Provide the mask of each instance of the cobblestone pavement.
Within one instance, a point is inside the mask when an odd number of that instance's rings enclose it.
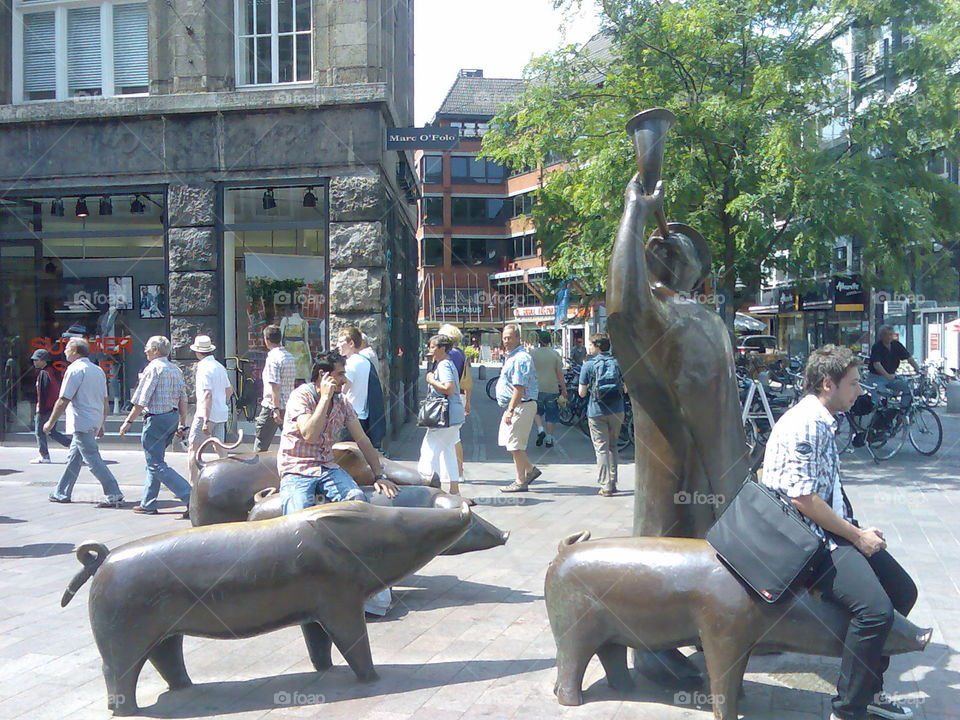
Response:
[[[597,660],[588,668],[584,706],[575,709],[558,706],[552,693],[555,649],[543,602],[543,577],[561,537],[586,528],[596,537],[627,535],[631,526],[633,471],[624,460],[619,497],[597,496],[590,444],[578,430],[567,430],[553,450],[531,447],[533,458],[545,473],[525,496],[502,496],[497,489],[509,481],[512,467],[495,444],[496,407],[484,396],[481,382],[464,436],[471,480],[464,493],[476,499],[479,514],[512,533],[506,547],[436,560],[395,588],[395,604],[386,618],[369,624],[372,652],[381,680],[360,685],[335,651],[332,670],[314,673],[297,627],[239,641],[185,638],[186,663],[195,687],[171,693],[148,663],[142,673],[137,694],[144,716],[170,718],[305,718],[381,720],[479,718],[675,719],[712,717],[707,708],[642,682],[626,696],[606,688]],[[109,718],[98,653],[92,638],[86,611],[88,584],[67,608],[60,609],[59,597],[79,566],[73,554],[74,545],[93,539],[111,548],[146,535],[186,527],[173,497],[164,489],[160,516],[138,516],[127,510],[95,509],[100,487],[84,469],[71,505],[51,505],[46,498],[63,465],[29,466],[30,448],[0,448],[0,534],[0,719]],[[885,529],[891,550],[916,578],[921,594],[911,619],[936,628],[928,651],[893,658],[886,691],[911,703],[917,719],[960,719],[960,601],[957,527],[960,519],[960,418],[945,418],[945,448],[934,459],[921,458],[907,446],[896,459],[878,466],[859,454],[843,457],[850,495],[860,519]],[[750,720],[797,720],[829,717],[829,698],[838,670],[838,660],[788,654],[751,659],[740,713]],[[107,449],[105,453],[130,502],[138,499],[144,463],[140,452]],[[407,426],[392,453],[404,461],[416,458],[420,432]],[[183,471],[186,457],[178,451],[170,462]],[[53,457],[62,461],[66,452],[55,447]]]

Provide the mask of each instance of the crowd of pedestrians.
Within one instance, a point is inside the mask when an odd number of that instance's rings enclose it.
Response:
[[[332,444],[344,440],[354,440],[376,475],[376,490],[391,495],[397,491],[381,472],[381,444],[385,435],[385,407],[378,356],[358,327],[341,328],[333,350],[317,358],[310,380],[297,386],[295,357],[284,347],[281,328],[271,324],[262,331],[267,352],[262,372],[262,395],[255,423],[254,452],[267,452],[279,432],[278,466],[285,513],[305,506],[321,495],[328,501],[362,498],[354,480],[333,462]],[[194,367],[195,411],[190,421],[186,379],[180,367],[170,360],[171,342],[163,336],[150,337],[143,348],[146,361],[118,435],[127,435],[137,422],[146,465],[141,500],[131,509],[138,514],[156,515],[160,486],[165,486],[187,507],[199,473],[193,457],[210,436],[224,441],[233,389],[226,369],[216,358],[216,347],[209,336],[198,335],[190,347],[197,360]],[[66,469],[49,500],[67,504],[81,467],[86,464],[103,487],[105,498],[98,507],[121,508],[124,497],[98,449],[109,410],[105,374],[89,359],[90,347],[84,338],[71,338],[65,351],[69,366],[61,381],[53,367],[51,353],[38,349],[31,358],[37,371],[36,433],[39,456],[32,463],[50,463],[48,436],[69,449]],[[495,393],[502,412],[497,430],[498,444],[511,455],[516,477],[501,492],[524,492],[543,472],[528,459],[527,446],[536,423],[536,446],[554,447],[559,405],[569,397],[562,360],[546,331],[536,334],[536,348],[526,349],[519,325],[507,324],[502,331],[503,365]],[[460,346],[462,334],[454,325],[445,325],[429,340],[429,366],[425,378],[428,393],[449,398],[449,426],[425,430],[417,468],[424,479],[438,477],[446,491],[458,495],[465,480],[461,430],[470,414],[473,383],[469,359]],[[598,480],[603,496],[616,493],[617,437],[623,417],[622,379],[605,335],[590,341],[597,359],[585,362],[580,377],[579,395],[590,398],[588,416],[598,464]],[[166,451],[176,437],[185,441],[189,456],[187,479],[166,462]],[[66,435],[57,430],[57,421],[66,413]]]

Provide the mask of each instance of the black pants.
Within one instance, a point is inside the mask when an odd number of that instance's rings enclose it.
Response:
[[[845,638],[836,695],[832,700],[834,713],[845,720],[861,720],[866,717],[866,707],[882,689],[883,675],[889,664],[889,657],[883,656],[883,646],[894,620],[894,610],[906,616],[917,600],[917,588],[908,574],[885,549],[868,558],[845,539],[834,538],[838,545],[824,561],[819,570],[815,587],[823,593],[824,600],[838,604],[852,614]]]
[[[274,438],[279,427],[273,418],[273,410],[261,405],[260,410],[255,420],[255,430],[254,452],[260,452],[268,450]]]

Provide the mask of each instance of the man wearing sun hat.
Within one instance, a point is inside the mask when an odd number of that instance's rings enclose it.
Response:
[[[212,435],[223,441],[228,417],[228,404],[233,391],[225,367],[216,360],[213,353],[217,349],[208,335],[198,335],[190,348],[195,354],[198,360],[195,369],[196,412],[188,436],[188,471],[191,485],[195,485],[198,469],[193,459],[196,450],[202,442]]]

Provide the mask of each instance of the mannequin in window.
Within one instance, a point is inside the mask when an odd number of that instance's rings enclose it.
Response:
[[[310,376],[312,364],[312,358],[309,343],[309,324],[300,314],[298,305],[294,305],[287,308],[285,316],[281,321],[280,327],[283,340],[283,344],[296,360],[296,380],[306,381]]]

